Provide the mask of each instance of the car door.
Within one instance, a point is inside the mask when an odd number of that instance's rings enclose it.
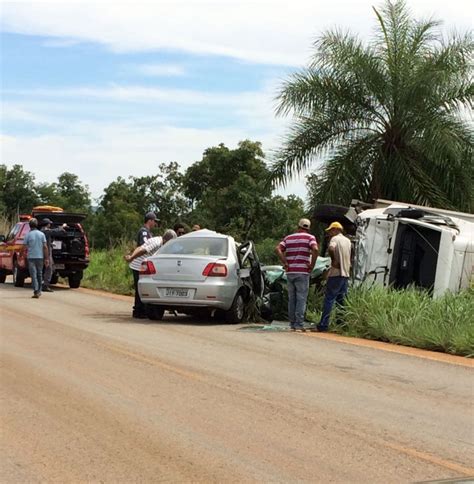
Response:
[[[11,271],[13,266],[13,255],[15,251],[16,247],[16,239],[21,229],[23,224],[20,222],[13,226],[9,233],[6,237],[4,241],[0,242],[0,267],[7,270]]]
[[[240,268],[240,276],[243,280],[247,280],[251,285],[253,292],[258,297],[263,297],[264,283],[262,269],[254,245],[252,241],[248,241],[240,245],[239,250]]]

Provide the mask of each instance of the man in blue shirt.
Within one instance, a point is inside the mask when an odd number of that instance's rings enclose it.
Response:
[[[36,218],[33,218],[29,220],[30,231],[26,236],[24,240],[24,249],[27,249],[27,254],[29,271],[31,278],[34,292],[32,298],[39,298],[41,295],[43,272],[43,265],[48,268],[49,262],[49,258],[46,238],[44,233],[38,230],[38,222]]]

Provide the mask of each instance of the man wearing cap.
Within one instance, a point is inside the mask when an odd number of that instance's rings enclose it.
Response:
[[[44,234],[46,238],[47,245],[49,257],[48,256],[49,264],[45,267],[44,276],[42,290],[44,292],[54,292],[50,287],[50,283],[54,267],[53,252],[52,248],[53,237],[59,236],[63,236],[67,234],[66,230],[67,224],[63,224],[61,228],[51,229],[53,222],[48,218],[44,218],[41,222],[42,227],[41,230]]]
[[[45,234],[38,230],[38,222],[36,218],[31,218],[29,221],[30,230],[24,239],[23,244],[23,250],[27,252],[28,265],[33,287],[33,298],[39,298],[41,294],[43,274],[43,266],[48,267],[49,263],[47,244]]]
[[[325,230],[331,238],[327,249],[331,258],[331,266],[329,270],[326,286],[326,291],[321,319],[314,331],[325,332],[328,330],[330,314],[334,304],[342,306],[348,290],[348,285],[351,263],[351,243],[349,239],[343,235],[343,226],[338,222],[334,222]]]
[[[309,233],[310,225],[309,219],[302,218],[298,224],[298,231],[287,236],[278,244],[275,250],[284,267],[287,274],[288,298],[288,313],[291,329],[305,331],[304,326],[304,320],[309,289],[310,272],[311,274],[318,256],[318,245],[315,237]]]
[[[152,238],[151,230],[156,226],[159,220],[154,212],[145,213],[144,224],[137,233],[136,242],[137,247],[143,246],[148,240]],[[145,307],[140,298],[138,291],[139,266],[135,266],[131,267],[133,275],[134,282],[135,298],[132,315],[133,317],[142,319],[147,318]]]

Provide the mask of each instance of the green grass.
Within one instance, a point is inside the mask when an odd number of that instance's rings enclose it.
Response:
[[[474,357],[474,291],[470,290],[457,294],[447,294],[435,300],[425,292],[413,289],[398,291],[376,287],[371,289],[355,288],[351,290],[347,299],[343,317],[345,324],[341,326],[331,325],[331,330],[345,335],[365,338],[464,356]]]
[[[131,250],[124,244],[121,245],[107,250],[95,250],[91,251],[90,262],[89,266],[84,273],[84,277],[81,284],[84,287],[103,290],[119,294],[129,295],[133,295],[133,280],[132,273],[128,266],[128,264],[122,257]]]

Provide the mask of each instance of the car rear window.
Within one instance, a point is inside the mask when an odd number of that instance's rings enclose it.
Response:
[[[160,254],[194,255],[213,256],[218,256],[227,257],[228,245],[227,239],[223,238],[215,238],[193,237],[188,238],[184,237],[180,237],[165,244],[159,251]]]

